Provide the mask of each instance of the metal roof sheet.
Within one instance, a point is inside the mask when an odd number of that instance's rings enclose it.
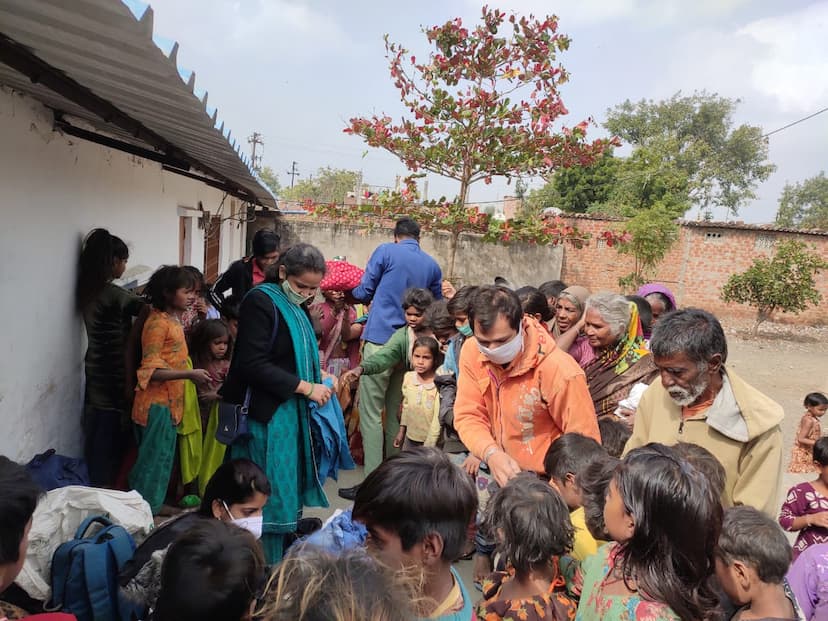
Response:
[[[276,208],[276,199],[250,167],[248,157],[241,152],[241,146],[217,119],[216,109],[207,107],[207,94],[195,89],[195,73],[177,65],[178,44],[154,34],[152,8],[136,0],[0,0],[0,37],[5,38],[4,44],[18,46],[58,72],[57,77],[80,86],[79,92],[88,92],[92,101],[108,102],[115,109],[111,114],[57,89],[50,82],[39,83],[36,69],[24,72],[7,64],[9,58],[0,55],[0,83],[30,95],[56,111],[81,119],[107,135],[136,146],[160,152],[168,145],[168,155],[176,162],[182,161],[238,190],[249,201]],[[112,115],[120,112],[140,126],[137,130],[130,124],[113,122]]]

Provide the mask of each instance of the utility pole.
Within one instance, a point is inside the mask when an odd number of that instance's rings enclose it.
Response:
[[[262,134],[254,132],[247,140],[251,147],[251,165],[253,169],[258,172],[261,168],[262,157],[261,153],[257,154],[257,145],[261,145],[263,150],[264,143]]]
[[[294,184],[295,177],[301,176],[297,168],[298,163],[293,160],[291,169],[286,172],[291,178],[291,182],[290,187],[293,188]]]

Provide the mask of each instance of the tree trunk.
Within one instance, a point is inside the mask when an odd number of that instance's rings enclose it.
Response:
[[[449,281],[453,281],[455,277],[455,273],[456,255],[459,243],[460,229],[455,228],[451,233],[449,253],[449,259],[448,274],[446,277]],[[469,188],[468,177],[464,177],[461,181],[460,193],[458,199],[460,208],[464,207],[466,203]]]

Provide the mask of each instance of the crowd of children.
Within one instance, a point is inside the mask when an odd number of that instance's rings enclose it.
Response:
[[[127,325],[135,315],[140,349],[131,414],[139,442],[128,480],[157,514],[167,502],[201,505],[191,526],[164,538],[163,555],[156,557],[154,587],[148,606],[154,620],[304,620],[371,621],[416,619],[682,621],[730,619],[822,620],[828,608],[825,568],[828,564],[828,438],[823,438],[820,420],[828,408],[828,399],[822,393],[808,393],[790,465],[791,472],[816,474],[816,479],[791,487],[777,520],[749,506],[726,507],[723,503],[727,474],[716,456],[698,445],[650,443],[625,452],[636,399],[623,416],[605,415],[598,420],[601,442],[577,433],[563,433],[545,450],[542,472],[520,472],[498,486],[484,462],[467,450],[452,420],[461,351],[474,332],[468,320],[478,287],[443,285],[447,300],[437,300],[429,289],[410,288],[400,301],[406,322],[385,344],[361,359],[358,344],[365,316],[342,291],[322,288],[318,303],[309,296],[301,305],[316,324],[321,369],[337,378],[352,450],[357,453],[359,402],[350,405],[359,378],[403,369],[402,383],[383,399],[386,438],[392,439],[387,458],[355,489],[352,519],[367,531],[364,548],[333,551],[295,543],[277,567],[266,567],[260,544],[262,509],[277,481],[269,481],[260,467],[245,460],[227,461],[214,442],[221,388],[230,367],[238,319],[238,299],[212,303],[202,275],[191,267],[164,266],[152,275],[141,299],[109,290],[126,260],[118,239],[98,231],[87,242],[86,268],[95,279],[79,282],[79,304],[93,330],[98,307],[113,306],[121,339],[116,344],[129,359]],[[557,281],[517,290],[525,312],[584,368],[601,359],[583,333],[589,292]],[[19,562],[37,495],[16,465],[0,457],[1,589]],[[637,343],[677,305],[670,291],[661,286],[643,290],[629,300]],[[452,565],[475,549],[488,557],[473,591]],[[89,430],[100,425],[102,406],[89,401]],[[200,463],[195,469],[187,460],[197,447]],[[799,533],[792,547],[783,530]],[[130,584],[144,564],[140,562],[123,586]],[[155,548],[141,556],[148,566]]]

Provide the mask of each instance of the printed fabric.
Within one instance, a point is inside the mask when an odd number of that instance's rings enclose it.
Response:
[[[506,585],[515,579],[514,569],[507,572],[495,572],[483,581],[483,600],[478,606],[478,618],[482,621],[572,621],[575,617],[578,603],[566,593],[563,577],[558,577],[551,583],[547,592],[530,598],[512,599],[501,599],[501,592]]]
[[[152,381],[153,372],[158,369],[184,370],[188,368],[188,351],[183,328],[180,322],[165,312],[152,308],[145,323],[142,334],[142,361],[137,373],[137,384],[132,413],[133,422],[146,427],[150,406],[157,405],[168,408],[176,426],[181,420],[184,408],[184,380]]]
[[[575,621],[680,621],[680,617],[666,604],[647,599],[637,593],[619,594],[608,593],[606,587],[616,579],[614,570],[619,550],[618,544],[608,544],[583,563],[584,585]]]
[[[795,518],[828,511],[828,499],[813,487],[812,483],[806,482],[790,488],[779,516],[779,523],[786,530],[791,530]],[[821,527],[814,526],[801,529],[793,546],[793,556],[794,560],[807,548],[816,544],[828,543],[828,529]]]

